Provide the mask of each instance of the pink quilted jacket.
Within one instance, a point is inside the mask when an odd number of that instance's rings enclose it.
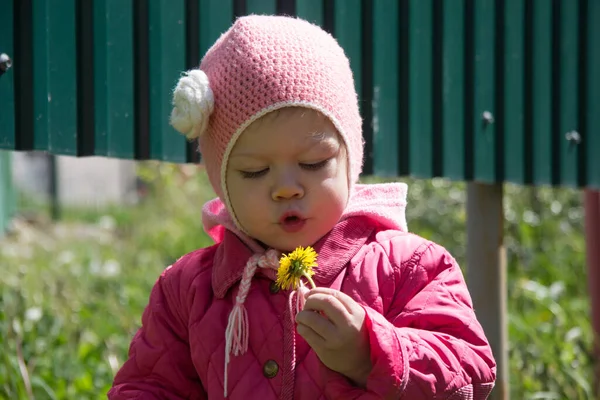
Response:
[[[400,229],[392,229],[366,213],[348,214],[328,235],[313,246],[319,255],[319,268],[314,278],[316,285],[343,291],[365,307],[371,348],[372,370],[365,389],[353,386],[345,377],[326,368],[307,344],[295,331],[293,307],[287,292],[277,291],[273,283],[275,271],[260,269],[256,274],[246,301],[250,330],[248,352],[229,361],[228,399],[409,399],[485,399],[493,388],[495,377],[495,361],[483,331],[475,316],[462,273],[454,259],[440,246]],[[161,275],[152,291],[149,304],[142,317],[142,326],[132,341],[128,359],[118,373],[108,394],[109,399],[223,399],[224,342],[228,316],[235,302],[236,287],[251,251],[234,233],[224,229],[217,245],[187,254]]]

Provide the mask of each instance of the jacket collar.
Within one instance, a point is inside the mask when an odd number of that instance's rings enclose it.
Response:
[[[313,247],[318,254],[317,260],[319,267],[314,270],[316,274],[312,277],[317,286],[328,286],[365,243],[375,228],[366,218],[348,218],[341,221],[326,235],[317,242]],[[222,241],[215,254],[212,273],[212,285],[215,296],[222,299],[231,287],[240,280],[247,262],[254,252],[233,233],[226,230]],[[256,273],[260,273],[272,280],[276,280],[276,271],[270,270],[257,269]]]

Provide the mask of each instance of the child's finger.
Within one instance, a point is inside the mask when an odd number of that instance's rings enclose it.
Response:
[[[340,302],[346,309],[349,314],[353,314],[356,310],[357,305],[356,301],[346,294],[338,290],[333,289],[329,288],[323,288],[319,287],[310,290],[304,297],[308,299],[311,296],[315,294],[324,294],[333,296],[340,301]]]
[[[325,317],[318,313],[310,310],[305,309],[297,314],[296,319],[296,323],[304,325],[310,328],[323,338],[326,342],[332,338],[336,337],[336,329],[332,322]]]
[[[304,306],[304,310],[311,311],[323,312],[327,318],[329,318],[335,326],[345,326],[350,318],[350,314],[344,305],[334,295],[323,293],[314,293],[316,294],[309,295]]]
[[[304,338],[311,348],[318,352],[325,347],[325,343],[326,343],[325,339],[308,326],[300,323],[297,326],[297,330],[298,334]]]

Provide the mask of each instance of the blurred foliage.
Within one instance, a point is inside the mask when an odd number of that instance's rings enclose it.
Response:
[[[138,205],[123,207],[108,207],[102,210],[66,209],[59,224],[48,222],[44,207],[29,201],[22,207],[23,217],[16,219],[12,230],[0,243],[0,399],[104,399],[115,373],[126,357],[129,341],[137,328],[153,283],[164,268],[185,253],[211,243],[203,231],[200,218],[201,206],[215,196],[201,167],[148,162],[138,165],[143,195]],[[592,399],[591,331],[585,270],[582,203],[579,192],[565,189],[529,188],[506,185],[505,190],[505,242],[508,258],[510,364],[511,396],[515,399]],[[465,184],[436,180],[405,180],[409,185],[407,217],[410,230],[445,246],[465,268]]]

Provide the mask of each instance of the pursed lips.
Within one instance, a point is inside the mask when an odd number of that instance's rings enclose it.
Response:
[[[279,224],[283,230],[289,233],[294,233],[300,231],[304,226],[306,222],[306,218],[298,212],[294,211],[288,211],[281,216],[279,220]]]
[[[279,223],[281,224],[291,220],[306,220],[306,218],[299,212],[294,210],[290,210],[285,212],[284,212],[280,218],[279,219]]]

